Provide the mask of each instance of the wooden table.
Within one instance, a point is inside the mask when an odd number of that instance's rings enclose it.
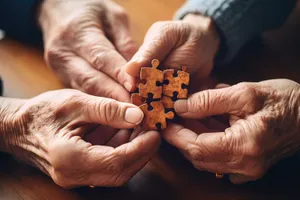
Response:
[[[300,169],[300,159],[296,156],[281,162],[270,170],[262,180],[239,186],[234,185],[225,180],[216,180],[214,174],[198,171],[179,154],[177,150],[167,144],[163,143],[157,156],[123,188],[80,188],[72,190],[64,190],[55,185],[50,178],[37,170],[21,163],[8,156],[1,155],[0,162],[0,199],[24,199],[32,200],[49,199],[58,200],[95,199],[201,199],[300,199],[299,189]],[[265,45],[261,46],[259,42],[248,45],[241,54],[232,64],[229,70],[217,73],[218,80],[234,84],[240,81],[258,81],[271,78],[288,78],[300,82],[300,58],[299,19],[300,12],[296,12],[283,29],[275,33],[268,34],[265,38]],[[35,49],[20,44],[11,40],[5,39],[0,42],[0,73],[5,83],[5,96],[24,98],[28,98],[48,90],[61,88],[62,85],[51,71],[47,69],[42,59],[42,53]],[[178,7],[185,1],[183,0],[118,0],[118,2],[126,8],[131,17],[134,38],[141,44],[146,31],[153,22],[160,20],[169,20]]]

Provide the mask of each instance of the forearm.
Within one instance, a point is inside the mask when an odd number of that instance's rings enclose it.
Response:
[[[211,17],[214,21],[222,38],[220,52],[221,52],[221,56],[218,62],[222,64],[222,63],[230,61],[238,52],[242,46],[252,38],[259,35],[267,30],[279,27],[283,24],[291,12],[297,0],[222,0],[189,0],[177,13],[175,17],[177,19],[181,19],[189,13],[199,13]]]
[[[18,40],[23,42],[34,43],[32,44],[42,45],[42,34],[39,29],[37,25],[36,14],[37,6],[41,0],[0,0],[0,29],[4,30],[7,36]]]
[[[10,148],[10,144],[12,140],[14,140],[15,136],[22,133],[23,126],[23,122],[21,118],[19,116],[19,112],[18,112],[22,106],[25,102],[25,100],[6,98],[0,97],[0,151],[11,153]]]

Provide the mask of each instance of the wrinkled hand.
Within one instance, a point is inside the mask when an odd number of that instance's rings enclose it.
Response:
[[[125,130],[115,131],[102,125],[118,128],[133,128],[142,120],[143,114],[139,108],[133,105],[125,103],[121,103],[111,99],[92,96],[75,90],[60,90],[48,92],[27,101],[20,107],[14,116],[9,130],[1,131],[0,138],[5,143],[0,146],[2,150],[10,153],[30,164],[34,165],[50,176],[59,186],[67,188],[92,185],[97,186],[119,186],[125,183],[147,163],[150,158],[156,151],[160,143],[160,137],[158,133],[153,131],[139,134],[135,139],[130,138],[130,133]]]
[[[210,73],[213,67],[214,59],[219,47],[219,37],[211,19],[200,15],[189,14],[181,21],[172,21],[158,22],[152,25],[152,26],[149,30],[141,47],[125,67],[128,74],[134,77],[138,77],[140,68],[146,66],[150,66],[151,60],[156,58],[160,60],[163,66],[178,69],[182,66],[187,66],[187,71],[193,74],[193,78],[206,78]]]
[[[122,68],[136,51],[136,47],[130,35],[128,17],[123,8],[110,0],[81,0],[77,1],[71,0],[45,0],[40,7],[39,22],[42,28],[45,48],[45,58],[46,62],[57,74],[64,83],[72,87],[93,95],[113,98],[122,101],[129,102],[130,98],[128,93],[124,86],[130,91],[135,81],[124,72]]]
[[[221,127],[219,123],[215,123],[216,119],[207,127],[199,122],[199,128],[197,133],[180,125],[173,125],[164,132],[163,137],[171,144],[180,149],[187,159],[191,161],[196,168],[216,173],[226,174],[230,174],[230,180],[234,183],[243,183],[261,178],[270,167],[280,160],[291,155],[300,149],[300,85],[292,81],[279,79],[253,83],[242,83],[229,87],[204,91],[194,94],[187,100],[180,100],[175,103],[175,110],[181,117],[189,119],[201,119],[207,117],[228,114],[230,127],[224,130],[218,131],[209,131],[209,129],[217,129]]]

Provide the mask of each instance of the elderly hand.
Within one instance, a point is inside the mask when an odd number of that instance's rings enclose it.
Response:
[[[219,37],[211,19],[200,15],[189,14],[181,21],[168,21],[155,23],[149,30],[141,47],[125,67],[128,74],[134,77],[138,77],[141,66],[142,67],[150,65],[152,59],[158,58],[162,62],[162,66],[178,69],[182,66],[187,66],[187,71],[193,74],[193,77],[204,79],[209,75],[213,67],[215,55],[216,55],[219,48]]]
[[[113,98],[122,101],[130,102],[130,97],[127,90],[131,91],[134,81],[130,76],[126,74],[122,68],[133,55],[137,49],[130,35],[128,17],[123,8],[110,0],[80,0],[76,1],[72,0],[46,0],[40,5],[39,20],[43,33],[45,49],[45,58],[46,62],[57,74],[64,83],[72,87],[93,95]]]
[[[205,131],[206,127],[202,127],[203,131],[195,132],[180,125],[173,125],[163,133],[163,137],[171,144],[180,149],[183,153],[193,164],[197,169],[223,174],[230,174],[230,180],[234,183],[238,184],[254,180],[261,178],[270,167],[280,160],[291,155],[300,149],[300,85],[292,81],[279,79],[253,83],[242,83],[229,87],[204,91],[194,94],[187,100],[180,100],[175,103],[175,110],[182,118],[199,119],[211,116],[226,114],[230,115],[230,127],[219,132]]]
[[[125,183],[147,163],[151,157],[157,150],[160,143],[160,135],[155,131],[142,133],[133,139],[130,139],[130,135],[124,130],[117,132],[111,131],[101,125],[104,125],[116,128],[133,128],[143,119],[143,113],[139,108],[133,105],[125,103],[121,103],[111,99],[92,96],[75,90],[61,90],[48,92],[34,98],[21,103],[19,106],[15,103],[8,107],[19,107],[18,110],[9,115],[5,115],[4,120],[0,124],[0,144],[1,150],[10,153],[24,161],[37,167],[50,176],[60,187],[69,188],[92,185],[97,186],[119,186]],[[91,143],[87,141],[91,139]]]

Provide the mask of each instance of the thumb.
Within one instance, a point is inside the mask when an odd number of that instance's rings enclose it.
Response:
[[[175,40],[176,36],[174,38],[174,32],[172,32],[172,28],[168,22],[158,22],[153,24],[147,33],[142,45],[132,59],[127,63],[125,67],[125,71],[130,75],[134,77],[138,77],[141,67],[149,66],[153,59],[157,59],[163,62],[176,44],[178,40]]]
[[[192,95],[186,100],[180,100],[176,101],[174,106],[176,111],[180,116],[188,118],[204,118],[210,116],[226,114],[233,114],[239,116],[256,111],[259,105],[258,102],[257,93],[255,89],[254,84],[248,83],[242,83],[229,87],[224,88],[208,90],[199,92]]]
[[[142,120],[144,116],[143,112],[136,106],[131,104],[119,102],[115,100],[107,98],[98,97],[89,95],[89,97],[84,99],[90,99],[87,101],[83,101],[82,105],[82,116],[84,121],[88,123],[92,123],[110,126],[114,128],[125,129],[132,128],[139,124]]]

